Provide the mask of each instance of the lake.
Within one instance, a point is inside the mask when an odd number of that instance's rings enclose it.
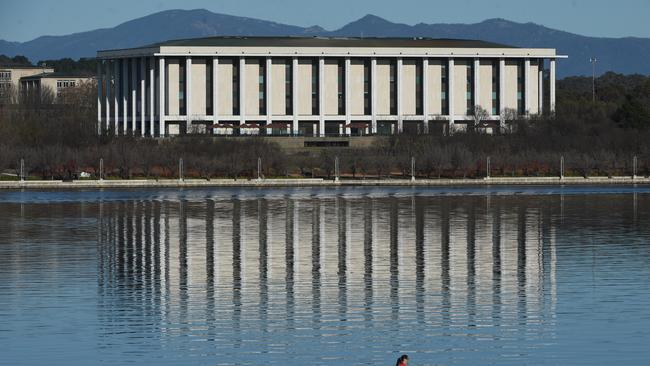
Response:
[[[0,365],[64,364],[251,365],[393,365],[400,354],[407,353],[413,365],[578,365],[647,364],[650,352],[650,186],[517,187],[427,188],[354,187],[342,188],[253,188],[44,191],[0,191]]]

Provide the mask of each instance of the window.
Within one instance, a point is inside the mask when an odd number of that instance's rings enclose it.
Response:
[[[0,71],[0,81],[10,81],[11,79],[11,71]]]
[[[495,59],[492,63],[492,115],[496,115],[500,114],[500,99],[499,101],[500,93],[500,86],[499,61]]]
[[[338,93],[338,115],[344,115],[346,110],[345,101],[345,59],[339,59],[338,62]]]
[[[57,80],[57,81],[56,85],[57,89],[61,89],[71,87],[75,87],[76,85],[76,81],[74,80]]]
[[[285,62],[285,115],[293,115],[293,107],[292,103],[293,99],[292,86],[293,86],[292,73],[292,60],[288,58]]]
[[[517,64],[517,113],[521,115],[525,114],[524,97],[525,90],[524,79],[524,68],[523,61],[518,61]]]
[[[266,84],[266,68],[264,59],[259,59],[258,85],[258,89],[259,115],[266,115],[266,90],[265,92]]]
[[[312,111],[312,115],[319,115],[320,112],[319,107],[319,60],[313,58],[311,68],[311,85]]]
[[[415,66],[416,66],[415,75],[415,94],[416,102],[415,106],[417,115],[423,115],[423,65],[421,61],[417,60]]]
[[[363,71],[364,78],[363,83],[364,81],[364,115],[371,115],[371,87],[372,89],[371,80],[371,60],[365,58],[364,63],[364,73]]]
[[[233,59],[232,62],[232,115],[239,115],[240,112],[239,107],[239,99],[240,95],[239,84],[239,64],[238,59]]]
[[[205,59],[206,67],[206,93],[205,91],[206,99],[206,115],[213,115],[213,107],[212,103],[213,95],[213,73],[214,73],[212,61],[211,59]]]
[[[389,99],[390,115],[397,115],[398,112],[397,109],[397,61],[398,60],[392,59],[389,65]]]
[[[186,115],[186,97],[185,99],[186,92],[185,71],[186,69],[184,60],[179,60],[179,74],[178,95],[179,111],[179,115]]]
[[[449,115],[448,90],[448,68],[444,61],[441,64],[441,115]]]
[[[466,115],[470,115],[474,114],[474,69],[472,61],[467,61],[466,72]]]

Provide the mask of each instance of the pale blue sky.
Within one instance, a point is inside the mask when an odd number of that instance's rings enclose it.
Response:
[[[182,1],[158,0],[0,0],[0,39],[12,41],[27,41],[41,35],[59,35],[114,26],[126,21],[162,10],[203,8],[216,12],[257,18],[301,26],[320,25],[330,30],[335,29],[368,13],[374,14],[395,22],[411,24],[420,23],[471,23],[498,17],[520,22],[530,21],[550,27],[585,35],[617,37],[629,36],[650,37],[648,18],[650,14],[650,0],[420,0],[256,0],[188,0]]]

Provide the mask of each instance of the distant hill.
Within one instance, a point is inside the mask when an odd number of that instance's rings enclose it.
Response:
[[[385,36],[402,37],[417,36],[439,38],[477,39],[524,47],[545,47],[556,48],[560,54],[569,55],[569,59],[561,61],[557,72],[560,77],[591,74],[591,67],[588,61],[590,56],[596,55],[599,59],[598,70],[599,74],[609,71],[627,74],[650,74],[650,38],[606,38],[588,37],[552,29],[532,23],[518,23],[500,19],[491,19],[475,24],[421,24],[411,25],[394,23],[373,15],[367,15],[334,31],[328,31],[318,26],[306,28],[250,18],[213,13],[206,10],[168,10],[132,20],[111,28],[101,29],[62,36],[43,36],[23,43],[0,40],[0,53],[10,56],[25,55],[33,62],[48,59],[94,57],[97,50],[134,47],[171,39],[204,37],[217,35],[334,36],[377,37]]]

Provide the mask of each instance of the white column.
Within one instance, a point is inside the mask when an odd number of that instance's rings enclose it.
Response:
[[[189,55],[187,58],[186,56],[185,77],[185,103],[186,109],[185,107],[186,117],[186,131],[191,128],[192,116],[192,91],[191,93],[192,87],[192,59]]]
[[[454,132],[455,115],[454,96],[455,82],[454,84],[455,66],[455,60],[452,58],[448,58],[448,101],[449,117],[448,115],[449,121],[449,129],[448,133],[451,134]]]
[[[102,83],[104,78],[102,74],[102,61],[97,59],[97,72],[96,76],[97,90],[97,131],[99,136],[102,131],[102,101],[103,97],[102,92],[103,88],[102,87]]]
[[[538,62],[538,114],[543,114],[544,102],[544,59],[539,59]]]
[[[213,123],[216,124],[218,123],[218,115],[219,111],[218,104],[219,99],[218,96],[218,57],[213,57],[212,62],[212,95],[213,117]]]
[[[371,119],[372,117],[371,124],[371,133],[376,135],[377,131],[377,126],[376,103],[376,78],[377,60],[374,56],[371,60],[371,71],[370,69],[371,77]]]
[[[128,75],[129,63],[129,59],[123,59],[122,66],[122,102],[123,110],[122,110],[123,132],[126,136],[128,130],[127,126],[128,120],[128,101],[129,91],[128,87],[129,85]]]
[[[111,61],[107,59],[104,63],[105,69],[105,108],[106,130],[110,129],[110,122],[111,88],[112,81],[111,70]]]
[[[131,101],[131,133],[134,134],[136,130],[137,102],[137,83],[138,85],[137,76],[137,71],[138,67],[137,62],[137,58],[131,58],[131,83],[130,87]]]
[[[240,124],[245,124],[245,58],[240,56],[239,61],[239,104]]]
[[[428,72],[429,66],[429,59],[425,57],[422,62],[422,92],[423,114],[423,131],[425,134],[428,133],[429,125],[429,88],[428,84],[429,76]]]
[[[550,100],[549,104],[550,108],[550,113],[553,114],[555,113],[556,105],[556,59],[550,59],[550,77],[549,84]]]
[[[140,86],[140,120],[141,136],[145,136],[146,129],[145,126],[145,110],[146,90],[145,86],[146,72],[146,58],[142,57],[140,59],[140,80],[139,78]]]
[[[473,91],[474,106],[471,106],[474,111],[475,107],[481,105],[480,96],[480,59],[475,57],[473,67],[473,82],[474,86]]]
[[[115,135],[119,135],[119,91],[121,90],[120,79],[120,65],[121,59],[116,59],[113,61],[114,71],[113,73],[114,77],[113,90],[114,117],[114,121]]]
[[[530,59],[526,58],[524,62],[524,113],[527,117],[529,115],[530,105]]]
[[[293,108],[292,109],[293,115],[292,132],[295,136],[299,131],[298,122],[298,104],[299,100],[298,95],[298,58],[293,56],[292,61],[292,104]]]
[[[324,97],[325,93],[324,84],[324,69],[325,71],[324,62],[324,58],[319,56],[319,72],[318,76],[319,78],[318,83],[319,91],[318,89],[319,103],[319,130],[318,134],[321,136],[325,136],[325,130],[324,107]]]
[[[402,102],[402,77],[403,61],[400,56],[397,60],[397,100],[397,111],[398,119],[397,128],[397,132],[400,133],[403,131]]]
[[[272,80],[272,58],[267,56],[266,61],[265,68],[265,100],[266,104],[265,108],[266,112],[266,123],[268,124],[272,123],[272,89],[271,84]]]
[[[505,101],[506,90],[505,75],[505,59],[499,59],[499,106],[501,110],[499,111],[501,128],[503,129],[505,126]]]
[[[155,101],[155,74],[154,72],[155,58],[151,57],[153,58],[149,58],[149,115],[149,119],[150,137],[154,137],[155,133],[154,125],[155,121],[154,109]]]
[[[158,80],[159,78],[159,110],[158,114],[159,130],[159,137],[165,136],[165,100],[166,92],[165,77],[166,73],[165,58],[163,57],[159,57]]]

